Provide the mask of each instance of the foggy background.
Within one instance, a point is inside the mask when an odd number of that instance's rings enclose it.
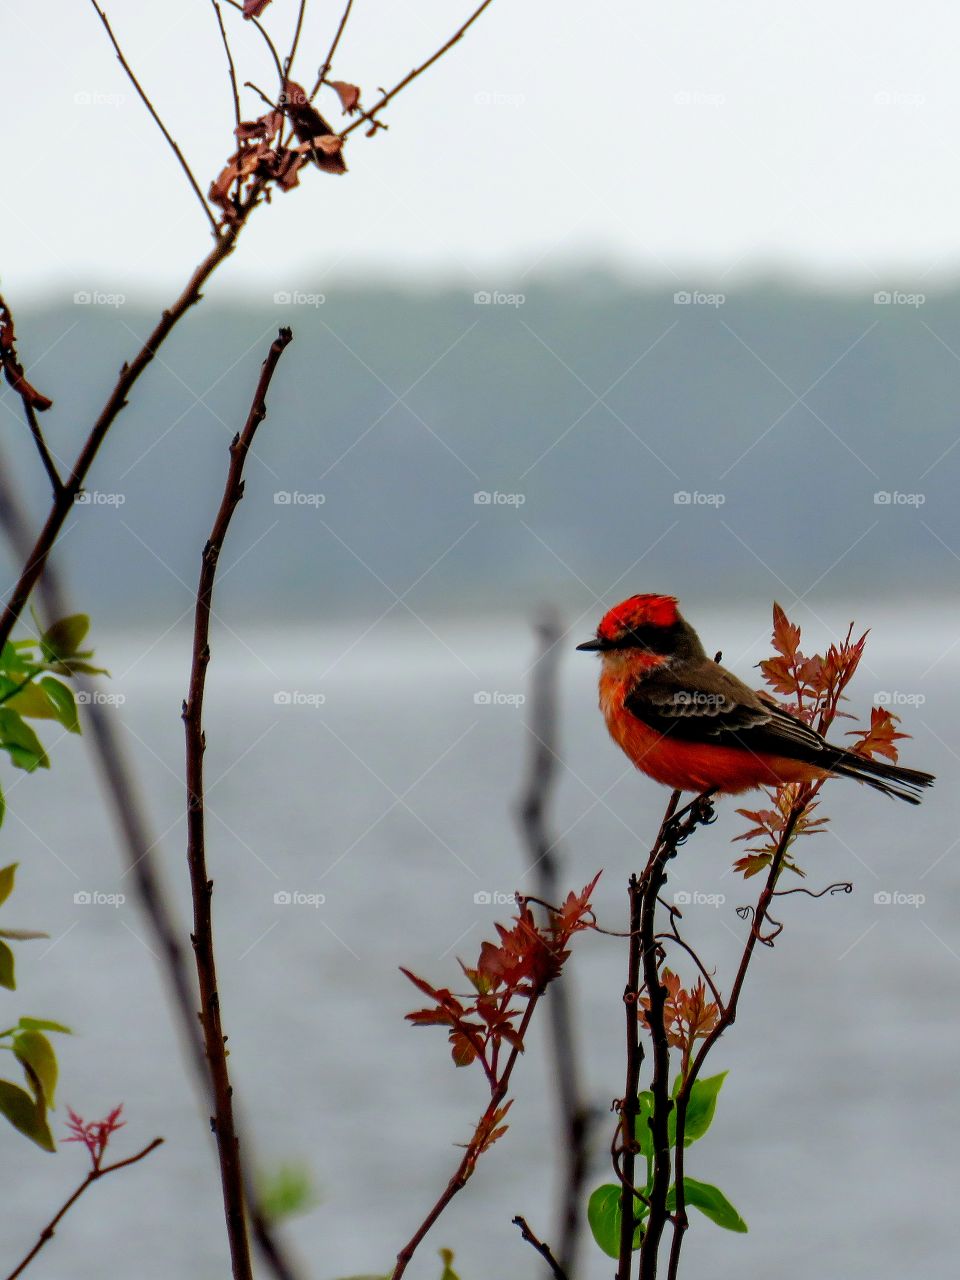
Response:
[[[140,773],[161,863],[187,933],[180,703],[187,685],[193,593],[234,433],[244,422],[261,360],[279,324],[292,327],[219,568],[207,710],[210,858],[230,1064],[261,1165],[308,1165],[320,1203],[283,1230],[311,1278],[384,1273],[436,1197],[485,1103],[480,1073],[454,1071],[443,1034],[403,1023],[419,999],[396,966],[447,984],[510,909],[474,899],[531,887],[511,814],[529,751],[530,620],[548,602],[564,617],[560,787],[553,822],[571,889],[604,868],[596,903],[603,924],[623,928],[626,878],[645,854],[667,798],[610,745],[595,705],[596,662],[571,652],[609,606],[637,590],[673,592],[710,651],[755,685],[776,598],[820,649],[856,622],[873,633],[848,708],[863,718],[879,702],[904,715],[904,759],[942,779],[917,812],[841,781],[827,788],[828,832],[799,850],[811,889],[849,878],[852,896],[786,899],[784,934],[754,961],[735,1029],[712,1054],[710,1071],[730,1069],[712,1132],[688,1156],[690,1173],[722,1187],[751,1227],[739,1237],[691,1214],[689,1275],[952,1275],[957,971],[956,787],[958,489],[958,13],[947,5],[817,4],[789,13],[758,4],[578,7],[493,4],[460,45],[388,108],[389,133],[349,139],[346,177],[313,174],[254,218],[235,253],[150,366],[110,435],[57,549]],[[19,944],[11,1012],[67,1021],[78,1035],[60,1043],[63,1100],[90,1119],[125,1101],[117,1157],[165,1135],[162,1151],[90,1191],[31,1269],[38,1276],[92,1280],[106,1265],[142,1280],[227,1274],[215,1158],[164,1000],[160,974],[82,742],[41,725],[53,776],[1,771],[7,802],[2,861],[22,863],[3,921],[49,931],[50,941]],[[27,376],[56,403],[42,425],[66,469],[115,380],[208,246],[202,215],[86,4],[13,2],[0,15],[3,102],[20,142],[0,191],[0,288],[13,309]],[[551,1240],[555,1158],[550,1064],[537,1029],[518,1068],[511,1130],[419,1251],[409,1275],[438,1276],[440,1245],[453,1247],[462,1278],[536,1274],[537,1259],[509,1222],[517,1212]],[[205,187],[233,148],[224,52],[206,4],[109,7],[114,30]],[[610,1100],[621,1093],[623,954],[612,938],[577,938],[571,972],[586,1086],[598,1113],[588,1191],[609,1179]],[[734,908],[757,894],[729,871],[744,824],[729,801],[673,864],[672,889],[723,898],[688,911],[688,929],[727,990],[745,932]],[[429,2],[358,6],[333,68],[372,101],[448,36],[469,9]],[[2,1216],[11,1267],[84,1172],[73,1147],[49,1158],[4,1126],[0,1149],[13,1170]],[[1,390],[2,454],[39,528],[48,493],[15,396]],[[311,82],[339,14],[316,4],[303,33],[300,78]],[[243,79],[272,83],[256,33],[227,11]],[[581,1274],[593,1280],[613,1270],[586,1233]],[[296,6],[277,0],[264,16],[271,32],[288,31]],[[76,893],[123,894],[121,907],[75,902]],[[293,892],[324,897],[319,907],[274,901]]]

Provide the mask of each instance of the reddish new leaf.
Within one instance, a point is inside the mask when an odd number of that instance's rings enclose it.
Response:
[[[313,105],[303,87],[287,79],[283,84],[282,104],[285,113],[290,120],[300,144],[304,144],[310,155],[321,169],[328,173],[346,173],[346,166],[341,153],[342,141]]]
[[[340,99],[342,109],[345,114],[351,114],[358,109],[360,90],[358,86],[342,81],[329,81],[330,87],[336,91]]]

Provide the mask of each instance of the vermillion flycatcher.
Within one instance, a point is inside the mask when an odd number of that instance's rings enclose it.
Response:
[[[630,597],[604,614],[594,638],[576,647],[601,653],[600,704],[610,734],[638,769],[672,789],[701,792],[738,793],[759,787],[816,780],[828,774],[851,777],[889,795],[917,804],[920,791],[935,781],[931,774],[874,760],[833,745],[798,718],[760,696],[706,654],[695,631],[679,614],[675,597],[644,593]]]

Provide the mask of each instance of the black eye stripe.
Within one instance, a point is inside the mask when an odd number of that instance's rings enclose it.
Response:
[[[641,648],[649,652],[660,654],[672,653],[676,649],[679,636],[679,628],[675,626],[665,627],[648,625],[629,630],[613,641],[604,641],[604,648],[623,650],[633,648]]]

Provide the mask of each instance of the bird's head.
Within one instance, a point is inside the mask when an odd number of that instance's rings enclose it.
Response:
[[[657,666],[677,657],[701,657],[703,651],[695,632],[678,612],[676,597],[652,593],[633,595],[616,605],[604,615],[598,626],[595,638],[578,645],[578,650],[600,652],[606,665],[624,665]]]

